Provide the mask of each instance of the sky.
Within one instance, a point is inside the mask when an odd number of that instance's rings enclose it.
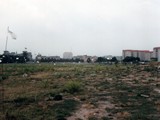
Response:
[[[2,54],[5,48],[6,36],[8,36],[8,43],[7,50],[9,51],[21,53],[26,47],[28,51],[31,51],[33,55],[37,55],[39,53],[43,55],[52,56],[57,55],[62,56],[64,52],[71,52],[75,55],[92,55],[101,56],[110,55],[117,56],[122,55],[122,49],[130,49],[151,50],[155,47],[160,46],[160,0],[0,0],[0,54]],[[17,37],[17,40],[12,39],[10,35],[6,30],[9,25],[9,30],[15,33]]]

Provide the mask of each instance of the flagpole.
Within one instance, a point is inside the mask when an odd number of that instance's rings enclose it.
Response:
[[[5,51],[7,51],[7,46],[8,40],[8,36],[7,34],[6,40]]]
[[[8,38],[8,32],[9,28],[8,26],[7,30],[6,43],[5,47],[5,51],[7,51]]]

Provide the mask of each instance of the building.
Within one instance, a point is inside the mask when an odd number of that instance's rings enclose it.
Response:
[[[115,56],[118,61],[122,61],[122,56]]]
[[[125,57],[139,57],[141,61],[150,61],[151,59],[151,53],[153,53],[148,50],[123,50],[122,55],[123,60]]]
[[[160,49],[158,49],[158,62],[160,62]]]
[[[3,55],[4,54],[5,55],[9,55],[11,53],[8,51],[4,51]]]
[[[83,60],[83,55],[76,55],[78,56],[73,56],[73,59],[76,60],[76,59]]]
[[[72,59],[73,57],[73,56],[72,52],[64,52],[63,55],[63,59]]]
[[[92,60],[90,62],[94,63],[94,61],[95,63],[98,58],[97,56],[93,56],[83,55],[77,55],[79,56],[75,56],[73,57],[74,61],[76,59],[82,60],[84,62],[88,62],[88,59]]]
[[[108,55],[103,57],[106,58],[108,60],[110,60],[114,57],[112,55]]]
[[[37,60],[35,61],[41,61],[42,57],[42,55],[40,54],[38,54],[35,59]]]
[[[25,56],[28,61],[31,61],[32,59],[32,53],[31,52],[23,51],[24,52],[18,55],[21,55]]]
[[[59,57],[61,56],[43,56],[40,54],[39,53],[36,57],[36,61],[37,61],[41,62],[39,61],[44,62],[51,62],[62,59]]]
[[[17,54],[17,52],[14,52],[4,51],[4,53],[5,54],[1,55],[1,62],[6,63],[23,63],[27,62],[32,61],[32,53],[30,52],[24,51],[21,53]]]
[[[138,52],[137,50],[138,56],[139,57],[141,61],[150,61],[151,59],[151,52],[148,50],[139,50]],[[135,57],[134,55],[133,57]]]
[[[155,58],[154,57],[153,51],[150,51],[150,54],[151,58]]]
[[[160,47],[154,47],[153,50],[153,58],[156,58],[159,63],[160,61]]]
[[[92,62],[96,62],[98,58],[97,56],[92,56],[91,59]]]
[[[126,57],[131,57],[132,55],[132,51],[134,50],[123,50],[122,55],[123,59]]]
[[[60,56],[41,56],[41,59],[44,60],[50,60],[48,61],[53,60],[60,60]]]

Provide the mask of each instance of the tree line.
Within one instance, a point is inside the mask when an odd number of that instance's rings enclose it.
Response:
[[[5,54],[7,55],[4,54],[0,55],[0,63],[25,63],[29,61],[29,59],[27,55],[29,55],[25,52],[24,51],[21,55],[17,55]]]

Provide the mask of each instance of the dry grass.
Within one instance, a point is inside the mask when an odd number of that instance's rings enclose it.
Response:
[[[4,66],[5,73],[8,77],[0,83],[2,88],[2,83],[3,81],[4,93],[4,99],[0,101],[2,101],[4,108],[0,115],[1,118],[4,119],[7,112],[8,112],[10,116],[13,116],[20,120],[22,119],[27,120],[32,119],[36,120],[43,119],[51,120],[55,119],[63,119],[65,118],[69,120],[81,119],[85,120],[92,119],[104,120],[111,119],[134,120],[141,119],[158,120],[160,117],[159,113],[160,111],[160,92],[160,78],[157,77],[152,68],[154,66],[148,66],[151,68],[143,68],[137,65],[118,65],[117,67],[113,65],[85,64],[59,64],[55,65],[51,64],[9,64]],[[66,87],[70,81],[75,81],[82,86],[74,85],[74,89],[77,92],[67,92]],[[58,94],[63,96],[63,100],[59,101],[55,101],[51,98]],[[2,93],[3,89],[0,89]]]

